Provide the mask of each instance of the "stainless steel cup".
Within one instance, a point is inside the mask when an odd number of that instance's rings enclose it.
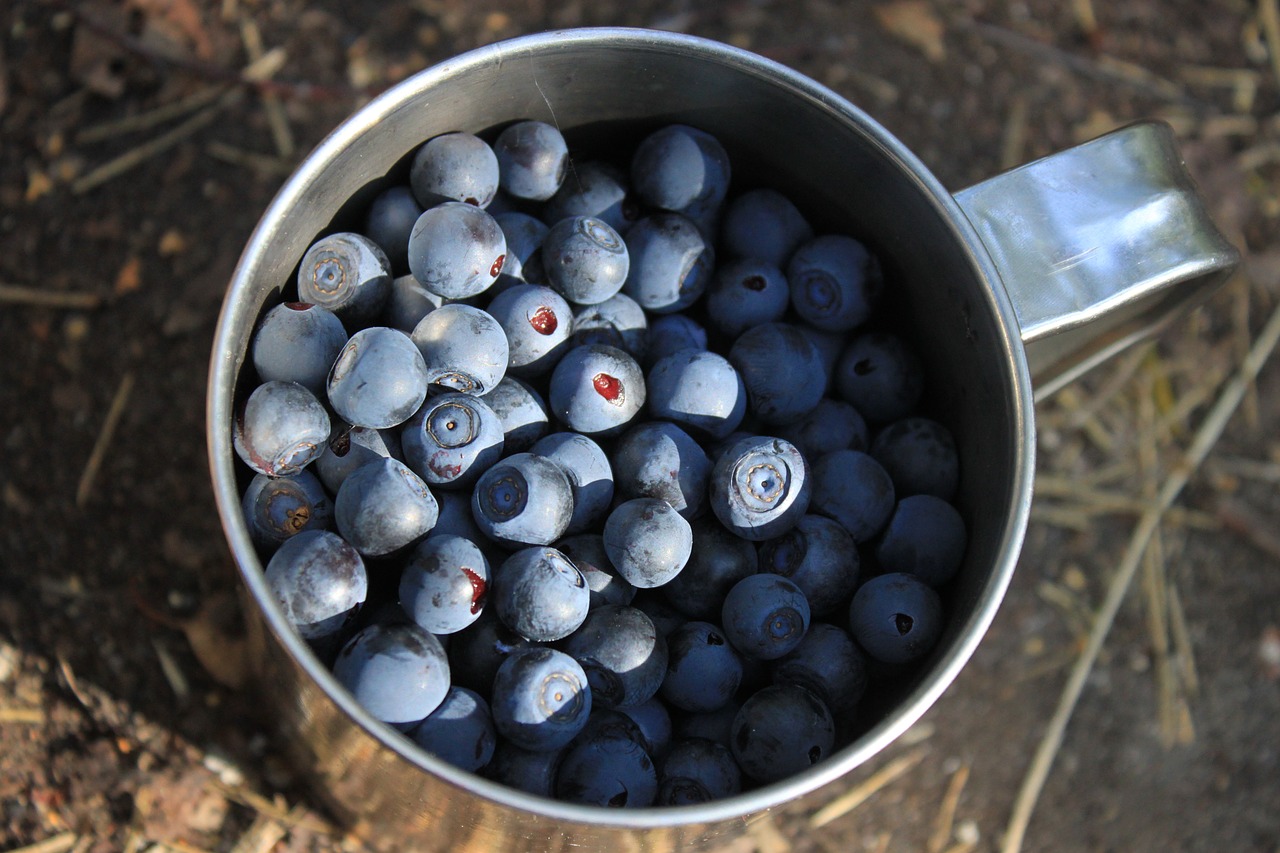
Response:
[[[839,791],[833,782],[880,751],[919,718],[957,675],[991,622],[1012,574],[1028,521],[1034,463],[1033,399],[1143,336],[1221,283],[1239,258],[1210,221],[1164,124],[1140,123],[1007,173],[952,196],[901,143],[864,112],[810,79],[761,57],[706,40],[660,32],[603,29],[544,33],[479,49],[422,72],[362,108],[313,151],[276,197],[247,246],[226,297],[214,347],[208,403],[208,447],[220,515],[244,581],[262,691],[299,766],[334,812],[375,846],[391,849],[545,851],[575,848],[629,850],[701,849],[729,839],[771,808],[805,795],[815,807]],[[972,538],[950,601],[945,635],[917,675],[872,697],[860,711],[861,733],[848,747],[803,774],[736,797],[699,806],[623,811],[582,807],[528,796],[444,765],[363,712],[300,641],[270,598],[242,514],[229,429],[250,333],[265,304],[279,298],[309,244],[328,229],[356,227],[353,213],[391,179],[402,179],[409,156],[424,140],[451,130],[482,131],[529,117],[559,125],[577,151],[601,151],[668,122],[690,123],[716,135],[729,150],[738,185],[780,188],[813,217],[818,232],[852,233],[867,242],[885,263],[892,312],[912,329],[930,371],[931,410],[958,438],[962,476],[958,501]]]

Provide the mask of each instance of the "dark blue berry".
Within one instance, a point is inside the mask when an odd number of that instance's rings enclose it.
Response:
[[[734,721],[731,749],[743,772],[757,781],[765,783],[775,782],[805,770],[828,757],[833,750],[835,740],[833,719],[822,701],[804,688],[792,685],[765,687],[746,700]]]
[[[492,287],[492,291],[499,291],[519,283],[542,283],[544,279],[540,250],[549,228],[540,220],[528,214],[517,211],[508,211],[494,215],[494,219],[502,230],[506,241],[507,255],[499,278]]]
[[[359,553],[336,534],[321,530],[307,530],[285,541],[267,564],[264,575],[273,598],[304,639],[315,640],[331,636],[347,626],[366,599],[368,591],[368,577]]]
[[[807,689],[820,698],[837,719],[847,720],[866,689],[868,678],[866,657],[847,632],[834,625],[823,623],[814,623],[798,647],[776,662],[771,675],[775,684],[793,684]]]
[[[594,609],[607,604],[630,605],[637,594],[635,588],[617,573],[604,550],[603,538],[600,534],[584,533],[566,537],[556,542],[554,547],[570,559],[583,575],[590,590],[590,608]]]
[[[643,703],[623,707],[618,709],[635,723],[646,752],[654,759],[658,759],[668,751],[672,738],[672,721],[665,704],[656,696]]]
[[[558,772],[556,786],[556,797],[569,802],[612,808],[642,808],[652,805],[657,793],[656,768],[640,740],[607,728],[586,734],[567,749]]]
[[[529,200],[544,201],[552,197],[564,181],[567,172],[569,160],[567,145],[559,130],[546,123],[532,120],[518,122],[505,128],[499,135],[493,146],[498,161],[501,187],[513,197]]]
[[[884,331],[874,330],[861,333],[852,338],[837,364],[834,381],[836,391],[842,399],[851,404],[869,421],[878,424],[896,420],[911,414],[922,396],[924,385],[924,371],[920,359],[902,338]]]
[[[413,227],[408,244],[408,263],[413,276],[429,291],[447,299],[461,299],[478,295],[486,290],[495,282],[502,270],[507,251],[504,233],[493,217],[480,208],[461,202],[446,202],[425,210]]]
[[[840,450],[819,457],[813,465],[813,492],[810,507],[814,513],[826,516],[840,523],[857,543],[869,541],[883,529],[895,505],[894,485],[887,471],[870,455],[856,450]]]
[[[648,216],[640,220],[628,231],[625,242],[631,263],[622,290],[646,310],[661,314],[677,312],[689,307],[705,292],[714,270],[715,257],[713,248],[691,220],[677,213],[663,213]]]
[[[423,144],[415,154],[410,171],[410,181],[415,197],[426,208],[448,201],[464,202],[482,208],[488,207],[494,197],[499,185],[499,170],[497,158],[488,144],[470,133],[455,132],[437,136]]]
[[[643,408],[647,395],[642,371],[634,358],[622,350],[602,345],[589,345],[572,348],[557,364],[551,376],[549,393],[551,410],[559,420],[571,429],[590,436],[606,436],[620,433]]]
[[[487,469],[481,476],[472,492],[472,511],[477,524],[485,535],[499,542],[514,546],[550,544],[563,535],[572,517],[573,509],[572,487],[562,469],[549,459],[529,453],[518,453],[504,459]]]
[[[450,671],[446,654],[439,640],[434,635],[411,623],[372,623],[352,637],[338,655],[333,668],[334,676],[375,719],[394,725],[414,724],[425,718],[440,706],[450,688]]]
[[[808,459],[812,460],[833,451],[848,449],[866,451],[869,441],[869,432],[865,421],[856,409],[848,403],[824,397],[815,408],[792,424],[780,425],[775,429],[779,436],[788,440]]]
[[[574,345],[603,344],[623,350],[642,363],[645,359],[648,348],[648,320],[644,311],[634,300],[621,292],[601,303],[578,307],[574,313],[572,338]]]
[[[796,584],[782,576],[761,572],[739,581],[726,596],[722,609],[721,626],[734,648],[746,656],[762,660],[775,660],[793,650],[802,641],[810,622],[810,607],[804,594]]]
[[[392,430],[380,430],[372,428],[335,423],[333,431],[321,454],[315,461],[311,469],[318,475],[327,490],[335,494],[349,475],[363,465],[381,458],[395,458],[403,460],[403,452],[397,433]]]
[[[729,533],[714,517],[703,517],[692,522],[693,546],[689,561],[681,572],[661,588],[671,606],[689,618],[705,621],[718,621],[725,596],[738,581],[757,572],[757,552],[754,543]]]
[[[688,520],[700,515],[705,508],[711,465],[700,445],[677,425],[663,421],[650,421],[633,426],[617,441],[613,456],[616,489],[623,498],[649,497],[663,500]]]
[[[949,430],[938,422],[922,417],[908,417],[890,424],[882,429],[872,442],[869,453],[882,465],[892,479],[897,497],[901,499],[916,494],[929,494],[947,501],[954,500],[959,482],[959,460],[955,442]]]
[[[318,396],[323,393],[329,370],[348,338],[341,321],[331,312],[310,303],[288,302],[274,306],[262,319],[253,335],[250,352],[254,366],[263,382],[275,380],[297,382]]]
[[[736,441],[722,452],[712,471],[709,499],[712,510],[723,525],[736,535],[754,541],[761,541],[779,536],[795,526],[808,509],[810,502],[810,477],[806,461],[795,447],[782,439],[750,435]]]
[[[573,534],[584,532],[597,524],[609,510],[614,494],[614,482],[612,468],[608,457],[596,442],[580,433],[560,432],[545,436],[534,443],[529,452],[546,458],[559,465],[568,478],[572,492],[573,512],[565,533]]]
[[[916,660],[931,652],[943,629],[942,604],[937,592],[913,575],[890,573],[870,579],[855,593],[850,608],[850,625],[852,636],[871,657],[888,664],[901,664]]]
[[[502,420],[481,398],[457,392],[449,392],[428,399],[403,427],[402,440],[405,462],[430,485],[445,489],[454,489],[469,485],[501,457],[504,446]]]
[[[483,399],[498,416],[502,422],[504,434],[504,452],[517,453],[526,451],[539,439],[547,433],[550,425],[550,417],[547,406],[541,395],[526,382],[514,377],[504,377],[497,385],[484,395]]]
[[[362,235],[344,232],[330,235],[314,243],[304,255],[297,274],[298,300],[319,305],[337,315],[349,329],[358,329],[374,321],[383,310],[391,289],[391,272],[390,261],[380,247]]]
[[[620,605],[604,605],[591,610],[580,627],[560,644],[561,649],[575,658],[586,672],[596,707],[613,708],[637,705],[651,699],[663,682],[668,663],[667,644],[648,616],[638,609]]]
[[[639,216],[639,204],[632,199],[626,177],[618,168],[604,162],[589,161],[584,163],[571,163],[564,182],[558,191],[543,207],[542,214],[548,225],[553,225],[564,219],[579,216],[588,216],[603,220],[622,236]]]
[[[766,424],[784,424],[796,421],[817,406],[825,392],[826,374],[817,348],[797,327],[782,323],[767,323],[749,329],[736,340],[729,351],[728,359],[738,371],[747,390],[751,412]]]
[[[404,270],[408,268],[408,240],[413,227],[423,210],[409,186],[391,186],[373,199],[366,214],[364,234],[385,252],[394,270]]]
[[[692,547],[692,533],[689,523],[665,501],[656,498],[640,497],[619,504],[610,514],[604,525],[604,543],[607,554],[617,570],[629,583],[638,588],[653,588],[663,585],[679,574],[689,559]]]
[[[653,318],[649,325],[648,344],[644,360],[646,364],[651,366],[671,354],[687,349],[704,350],[708,348],[707,332],[698,322],[683,314],[669,314]]]
[[[716,217],[727,193],[731,176],[730,160],[723,147],[715,137],[704,131],[685,125],[674,124],[657,130],[641,141],[632,158],[630,173],[633,186],[638,196],[647,204],[665,210],[683,213],[696,222],[709,234],[713,233]]]
[[[530,642],[507,627],[497,616],[494,607],[482,608],[476,621],[462,630],[449,636],[450,642],[448,651],[453,683],[468,688],[486,696],[490,695],[496,673],[504,660],[513,652],[531,646]]]
[[[543,270],[549,285],[575,305],[589,305],[601,303],[615,296],[626,281],[630,267],[630,257],[627,245],[615,230],[602,220],[590,217],[573,217],[556,223],[545,238],[542,251]]]
[[[456,303],[444,305],[427,314],[410,334],[425,361],[428,383],[449,389],[481,396],[493,389],[504,378],[509,360],[509,345],[504,331],[497,321],[485,311],[465,304]]]
[[[554,799],[556,776],[565,750],[533,751],[521,748],[506,740],[500,738],[491,761],[482,769],[483,775],[491,780],[534,795]]]
[[[497,738],[488,704],[479,693],[455,686],[450,688],[442,704],[417,726],[410,734],[413,741],[438,758],[465,771],[474,772],[488,764],[494,754]]]
[[[706,299],[708,320],[718,331],[730,338],[736,338],[743,332],[755,326],[781,320],[789,304],[790,292],[786,277],[778,267],[766,261],[755,258],[741,258],[719,266],[708,290]]]
[[[425,536],[435,524],[438,510],[434,497],[420,478],[403,463],[393,459],[380,459],[364,466],[354,472],[343,482],[335,500],[335,518],[338,532],[364,556],[384,556],[402,550]]]
[[[696,435],[712,439],[723,439],[737,429],[746,414],[747,396],[743,382],[736,370],[723,356],[705,351],[686,350],[666,356],[654,364],[647,375],[647,392],[649,411],[654,418],[673,421]]]
[[[394,279],[382,316],[384,325],[410,334],[416,326],[428,313],[444,304],[443,298],[425,289],[411,273]]]
[[[668,664],[661,686],[661,695],[670,705],[685,711],[698,712],[713,711],[726,705],[737,691],[741,683],[743,672],[742,660],[728,640],[724,631],[710,622],[690,621],[671,633],[668,638]]]
[[[319,480],[307,469],[292,475],[272,478],[262,474],[255,475],[242,498],[242,508],[254,543],[261,549],[270,551],[290,538],[307,530],[324,530],[332,527],[334,520],[334,506]]]
[[[545,647],[533,647],[515,651],[508,655],[495,675],[490,706],[498,733],[517,746],[530,751],[553,751],[562,748],[577,736],[586,725],[591,712],[592,698],[586,676],[580,665],[570,655]]]
[[[791,304],[797,314],[814,327],[827,331],[847,331],[865,323],[880,300],[883,284],[878,264],[862,243],[850,237],[839,235],[828,235],[815,238],[801,245],[790,258],[786,270],[791,292]]]
[[[858,552],[853,538],[839,522],[819,515],[804,515],[792,530],[775,539],[761,543],[759,554],[760,571],[784,576],[792,581],[804,592],[813,616],[825,615],[847,604],[857,585],[860,563]]]
[[[475,622],[486,603],[491,580],[488,560],[474,542],[457,536],[444,535],[426,538],[413,549],[401,575],[398,591],[400,604],[408,616],[425,629],[436,635],[454,634]]]
[[[569,559],[555,549],[537,546],[514,552],[498,569],[493,580],[491,593],[493,605],[500,619],[519,635],[533,642],[547,642],[567,637],[582,625],[589,612],[589,591],[581,574]]]
[[[509,350],[507,371],[516,376],[533,377],[549,372],[568,348],[573,326],[572,309],[558,293],[548,287],[530,284],[517,284],[498,294],[489,304],[488,311],[502,328],[506,336]]]
[[[723,744],[711,740],[698,738],[675,741],[665,758],[659,777],[658,805],[671,806],[699,804],[735,795],[740,792],[742,787],[741,772],[729,748]]]
[[[899,501],[875,550],[882,571],[912,574],[934,588],[951,580],[959,569],[964,557],[967,536],[964,522],[959,512],[950,504],[932,495],[922,494],[907,497]]]
[[[255,472],[274,477],[296,474],[321,454],[331,431],[330,418],[322,403],[306,388],[295,382],[270,381],[256,387],[237,413],[233,425],[233,446],[240,459]]]
[[[351,424],[378,429],[386,429],[401,424],[418,410],[427,394],[428,372],[419,349],[405,332],[385,327],[372,327],[356,332],[342,349],[329,374],[326,386],[329,402],[341,417]]]
[[[796,248],[814,237],[812,228],[794,204],[781,193],[768,188],[749,191],[735,198],[725,207],[720,238],[730,256],[759,259],[780,269],[784,268]]]

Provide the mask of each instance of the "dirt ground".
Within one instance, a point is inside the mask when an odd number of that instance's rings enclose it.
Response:
[[[235,576],[208,488],[203,432],[206,367],[219,304],[243,243],[285,175],[324,134],[374,92],[437,60],[497,39],[555,27],[612,24],[679,30],[746,46],[821,80],[883,121],[953,190],[1143,116],[1168,118],[1223,231],[1248,255],[1245,270],[1212,301],[1141,352],[1108,365],[1040,406],[1038,499],[1019,570],[994,626],[970,665],[915,730],[846,783],[867,797],[819,828],[804,809],[784,810],[735,850],[999,850],[1017,793],[1144,510],[1184,456],[1280,295],[1280,21],[1274,0],[1074,0],[842,3],[831,0],[649,0],[511,4],[441,0],[348,3],[289,0],[16,0],[0,6],[0,445],[0,848],[70,851],[355,849],[356,843],[326,823],[265,734],[236,653]],[[1280,445],[1280,363],[1268,364],[1160,526],[1091,672],[1026,832],[1023,850],[1280,850]]]

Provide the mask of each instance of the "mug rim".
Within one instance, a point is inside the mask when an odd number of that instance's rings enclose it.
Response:
[[[220,312],[213,343],[206,409],[206,433],[209,462],[220,520],[242,581],[277,642],[351,721],[400,758],[441,781],[506,806],[555,820],[622,829],[647,829],[721,823],[768,810],[826,786],[861,765],[895,741],[931,707],[960,672],[987,631],[1011,580],[1029,518],[1034,471],[1034,415],[1031,379],[1013,306],[980,238],[953,197],[909,149],[866,112],[822,84],[772,59],[707,38],[658,30],[617,27],[551,30],[513,38],[470,50],[425,69],[392,86],[343,120],[298,166],[263,213],[237,263]],[[916,688],[883,719],[852,742],[806,771],[733,796],[698,805],[616,809],[579,805],[533,795],[458,769],[425,751],[367,713],[313,653],[273,600],[241,509],[230,430],[247,309],[240,295],[252,287],[252,270],[276,227],[338,155],[371,132],[379,121],[435,87],[468,72],[527,52],[538,53],[587,46],[618,46],[691,57],[765,80],[821,107],[874,141],[935,207],[987,286],[986,296],[1000,331],[1014,414],[1011,433],[1021,446],[1014,451],[1010,483],[1014,499],[999,548],[1000,560],[991,567],[978,604],[954,643],[945,649]]]

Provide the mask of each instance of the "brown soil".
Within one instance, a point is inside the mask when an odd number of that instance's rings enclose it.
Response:
[[[0,435],[0,848],[51,841],[43,850],[334,850],[355,844],[324,824],[253,714],[259,700],[237,688],[235,577],[211,499],[202,434],[207,360],[218,307],[242,245],[289,168],[369,94],[429,64],[495,39],[553,27],[610,24],[672,28],[749,47],[823,81],[879,118],[954,189],[1145,115],[1169,118],[1221,226],[1249,255],[1245,274],[1146,353],[1104,368],[1040,407],[1040,494],[1018,574],[994,626],[971,664],[915,731],[848,782],[850,789],[901,756],[920,760],[849,813],[816,830],[803,808],[782,813],[741,850],[996,850],[1021,782],[1151,487],[1176,466],[1213,399],[1276,300],[1280,250],[1278,83],[1265,33],[1275,0],[964,3],[745,0],[531,3],[516,11],[496,2],[303,3],[298,0],[15,0],[0,19],[0,282],[72,302],[50,307],[6,288],[0,298],[0,407],[8,424]],[[1280,369],[1270,365],[1161,528],[1160,558],[1139,574],[1083,693],[1025,838],[1026,850],[1280,850],[1280,549],[1277,545]],[[111,127],[223,86],[250,62],[254,34],[284,57],[271,88],[237,89],[219,111],[195,107],[151,126]],[[98,183],[98,167],[133,151],[137,166]],[[272,113],[284,117],[294,149],[272,132]],[[115,399],[125,403],[94,460]],[[959,792],[949,829],[943,802],[951,785]]]

